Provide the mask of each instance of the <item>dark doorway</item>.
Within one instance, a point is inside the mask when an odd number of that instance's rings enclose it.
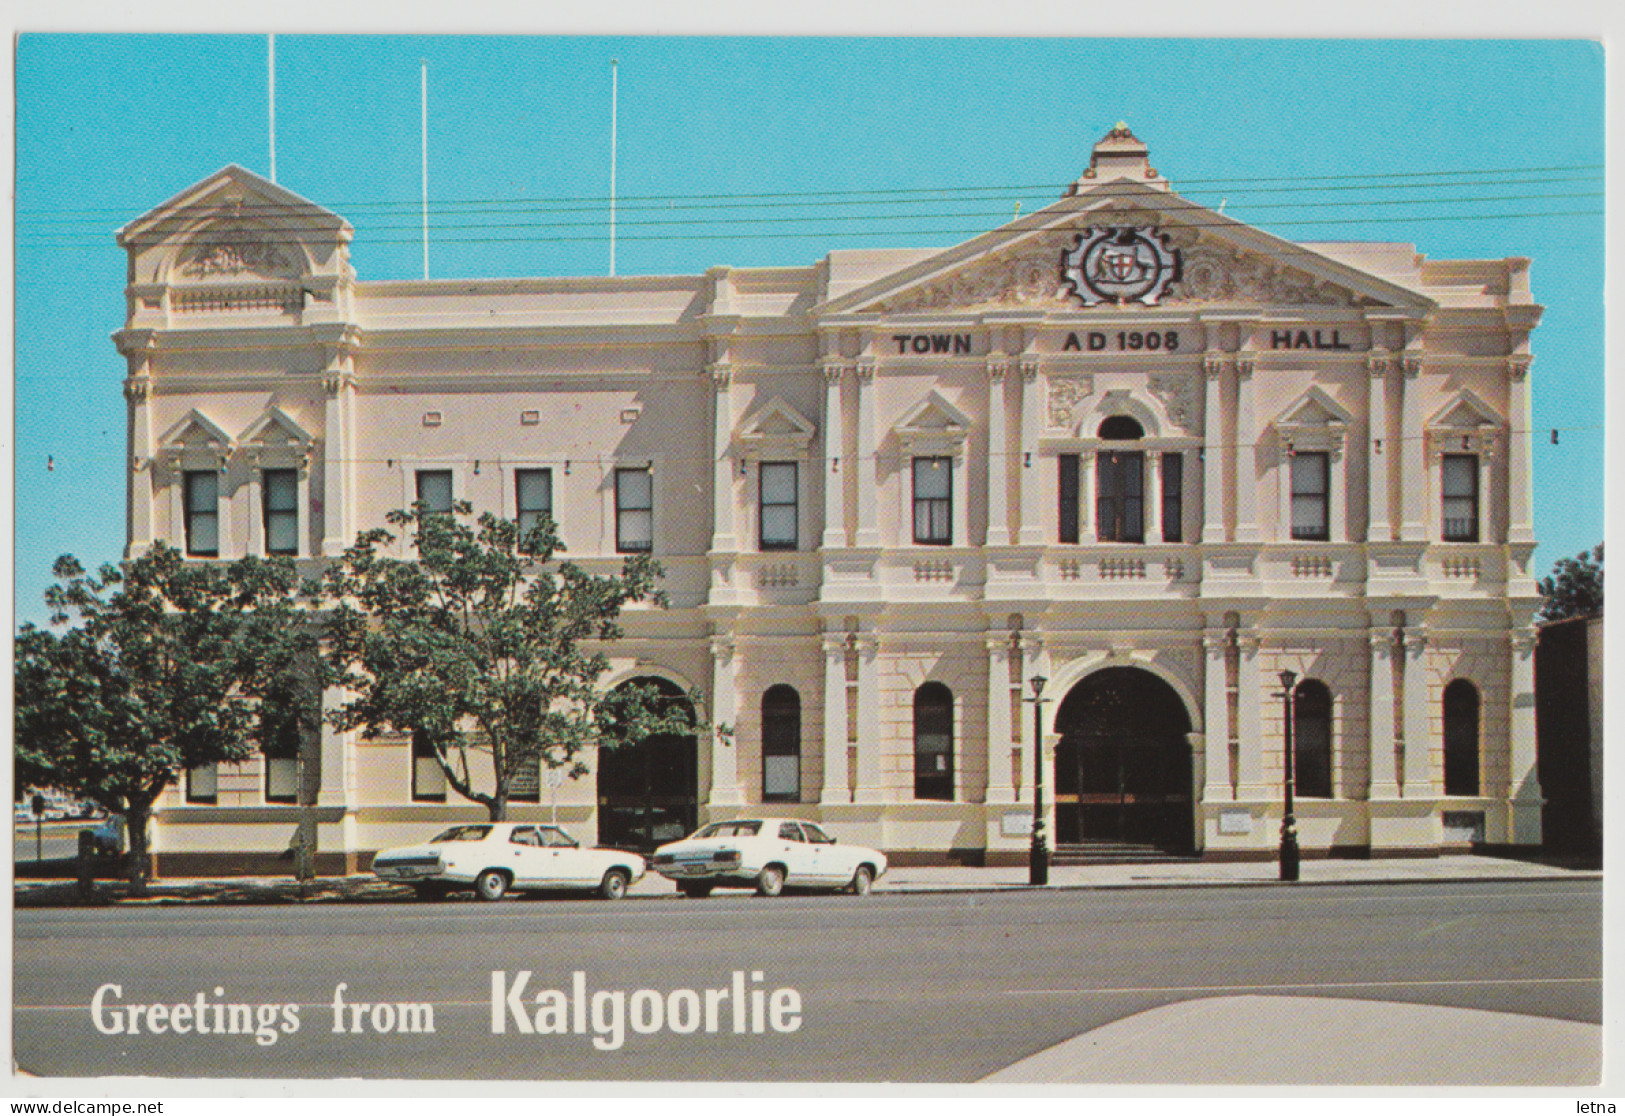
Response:
[[[601,748],[597,774],[598,812],[598,845],[644,852],[687,835],[696,829],[698,812],[697,739],[694,735],[652,735],[635,744]],[[662,678],[638,678],[622,685],[642,684],[657,691],[661,700],[685,709],[692,719],[693,707],[679,687]]]
[[[1056,754],[1056,842],[1062,845],[1100,841],[1151,845],[1168,852],[1189,853],[1194,849],[1194,820],[1191,791],[1190,721],[1184,703],[1171,686],[1146,670],[1113,666],[1089,676],[1072,689],[1063,702],[1055,726],[1061,737]]]

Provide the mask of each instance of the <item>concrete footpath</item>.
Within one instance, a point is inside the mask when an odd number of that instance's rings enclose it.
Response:
[[[1536,862],[1471,855],[1455,855],[1424,859],[1304,860],[1298,885],[1281,885],[1276,862],[1176,862],[1052,867],[1046,890],[1158,887],[1289,886],[1336,884],[1388,884],[1474,880],[1601,879],[1601,872]],[[342,877],[324,877],[303,886],[287,877],[241,877],[210,879],[167,879],[152,881],[146,899],[133,899],[122,881],[99,880],[92,903],[202,904],[219,903],[391,902],[414,897],[406,886],[385,883],[368,873]],[[1029,889],[1027,868],[948,867],[894,867],[875,883],[876,893],[935,892],[997,892]],[[16,907],[80,905],[72,879],[20,879],[13,882]],[[677,898],[673,883],[652,873],[629,889],[630,898]]]

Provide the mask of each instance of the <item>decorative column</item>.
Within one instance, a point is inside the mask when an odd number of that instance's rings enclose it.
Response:
[[[1005,546],[1010,545],[1008,496],[1010,459],[1008,453],[1008,438],[1006,404],[1006,377],[1009,363],[999,358],[990,358],[986,367],[988,382],[989,439],[987,469],[987,493],[986,502],[988,519],[986,546]]]
[[[1203,470],[1203,518],[1200,541],[1209,544],[1225,542],[1223,505],[1225,440],[1222,419],[1222,394],[1225,360],[1219,351],[1207,351],[1202,359],[1205,380]]]
[[[854,546],[861,548],[876,548],[880,546],[877,518],[877,508],[879,484],[879,464],[877,454],[875,367],[874,359],[861,359],[856,366],[858,387],[857,447],[859,477],[857,488],[858,520]]]
[[[1229,762],[1230,724],[1228,694],[1227,655],[1230,644],[1230,634],[1228,628],[1208,628],[1203,633],[1205,691],[1204,698],[1205,760],[1203,800],[1210,802],[1234,799]]]
[[[1507,794],[1509,802],[1508,834],[1513,844],[1538,845],[1542,840],[1542,815],[1543,795],[1538,776],[1535,713],[1534,668],[1535,633],[1531,628],[1510,632],[1511,658],[1509,769],[1509,784]]]
[[[323,435],[323,532],[322,555],[339,556],[350,544],[355,533],[354,503],[351,498],[349,458],[354,444],[351,427],[356,389],[355,373],[341,369],[331,369],[324,375],[323,384],[326,396]]]
[[[1400,473],[1401,511],[1400,538],[1405,541],[1426,541],[1428,523],[1427,502],[1429,487],[1425,456],[1420,374],[1423,363],[1418,352],[1408,351],[1403,355],[1401,365],[1403,373]]]
[[[858,666],[858,749],[857,782],[854,801],[860,803],[877,803],[883,801],[880,720],[880,700],[878,674],[878,643],[875,636],[857,636]]]
[[[1501,525],[1501,518],[1497,513],[1498,502],[1493,498],[1493,468],[1498,438],[1492,433],[1472,440],[1477,453],[1479,506],[1479,541],[1485,543],[1496,543],[1502,540],[1497,528]]]
[[[1158,450],[1148,450],[1145,455],[1146,470],[1143,495],[1144,521],[1144,534],[1146,542],[1151,544],[1163,542],[1161,487],[1162,452]]]
[[[127,514],[128,534],[124,558],[130,560],[145,554],[151,547],[153,536],[153,511],[154,441],[150,400],[152,382],[149,359],[129,354],[132,367],[131,377],[125,382],[124,389],[128,404],[128,422],[130,455],[127,482]]]
[[[1010,758],[1012,747],[1010,664],[1010,639],[1003,633],[991,633],[986,640],[987,660],[987,694],[988,724],[986,745],[988,778],[985,799],[987,804],[1008,804],[1015,801]]]
[[[1241,799],[1273,799],[1277,788],[1265,784],[1263,772],[1262,679],[1260,652],[1261,641],[1257,632],[1238,632],[1238,719],[1239,755],[1237,785],[1237,797]]]
[[[848,750],[849,746],[848,687],[846,667],[847,641],[843,634],[826,634],[823,640],[824,666],[823,764],[823,785],[820,798],[820,804],[847,804],[853,800],[849,780]]]
[[[823,477],[824,507],[824,525],[822,544],[823,549],[844,548],[847,544],[845,516],[844,481],[839,468],[844,439],[842,389],[843,365],[834,362],[822,365],[826,387],[823,429],[824,458]],[[842,786],[845,781],[843,753]]]
[[[1404,751],[1402,782],[1402,796],[1409,799],[1426,798],[1434,796],[1430,713],[1430,694],[1425,662],[1428,639],[1425,628],[1409,627],[1404,630],[1403,709]]]
[[[1374,627],[1369,630],[1369,783],[1368,799],[1395,799],[1400,797],[1399,760],[1396,750],[1395,728],[1394,655],[1395,646],[1393,629],[1386,627]]]
[[[1507,543],[1530,543],[1534,542],[1531,514],[1531,425],[1529,370],[1532,358],[1526,352],[1508,359],[1509,387],[1509,432],[1507,454],[1509,484],[1507,505]],[[1480,504],[1491,506],[1489,490],[1481,487]]]
[[[1368,455],[1368,521],[1366,537],[1368,542],[1386,542],[1393,540],[1389,484],[1389,462],[1398,450],[1388,428],[1388,375],[1391,364],[1390,354],[1383,350],[1373,349],[1368,355],[1367,362],[1370,376],[1367,415]]]
[[[708,370],[713,388],[713,422],[712,449],[714,465],[713,476],[713,534],[710,547],[713,552],[732,552],[738,550],[734,530],[735,511],[732,442],[734,419],[731,390],[731,365],[724,363],[710,365]]]
[[[1092,449],[1079,452],[1079,487],[1080,497],[1079,520],[1079,537],[1081,545],[1089,545],[1098,542],[1096,515],[1096,454]]]
[[[263,466],[257,451],[250,450],[248,459],[247,490],[249,514],[247,524],[246,555],[264,556],[266,544],[262,511],[263,505]],[[301,503],[301,508],[309,505]]]
[[[1022,381],[1022,408],[1020,490],[1020,502],[1018,543],[1023,546],[1042,545],[1045,540],[1044,521],[1039,495],[1040,469],[1038,465],[1038,450],[1043,418],[1043,403],[1039,380],[1039,361],[1035,355],[1024,355],[1020,361]],[[1032,454],[1032,460],[1028,462],[1026,454]]]
[[[1262,541],[1257,512],[1257,440],[1254,370],[1257,354],[1244,352],[1237,355],[1237,417],[1234,453],[1236,496],[1236,541],[1254,543]]]
[[[714,725],[735,725],[737,721],[736,658],[733,640],[714,636],[709,643],[713,660],[712,719]],[[712,736],[710,805],[742,805],[744,798],[738,772],[738,739],[730,740],[713,728]]]

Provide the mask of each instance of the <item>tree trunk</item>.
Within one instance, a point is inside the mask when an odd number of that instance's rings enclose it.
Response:
[[[498,793],[489,801],[488,806],[489,821],[494,822],[506,821],[507,794],[499,789]]]
[[[133,797],[129,800],[126,822],[129,845],[127,872],[132,896],[143,897],[147,894],[147,886],[150,875],[149,832],[151,809],[151,801],[136,801]]]

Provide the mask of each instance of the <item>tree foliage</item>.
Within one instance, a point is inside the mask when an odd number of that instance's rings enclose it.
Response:
[[[1550,621],[1600,614],[1603,609],[1604,545],[1600,543],[1588,551],[1582,551],[1577,557],[1560,559],[1553,568],[1553,573],[1538,583],[1538,588],[1545,600],[1538,619]]]
[[[451,514],[431,512],[423,503],[387,514],[386,523],[405,534],[413,557],[390,557],[398,538],[389,528],[364,532],[325,575],[329,668],[351,699],[330,718],[341,729],[359,729],[368,737],[400,732],[429,745],[450,786],[465,798],[485,805],[492,820],[502,820],[517,779],[544,766],[584,775],[580,754],[592,746],[616,746],[662,732],[695,733],[699,728],[686,708],[659,700],[651,687],[629,686],[602,693],[598,683],[610,666],[603,648],[624,635],[618,618],[627,605],[667,603],[657,584],[663,570],[648,555],[629,556],[618,575],[593,574],[570,562],[554,562],[561,545],[549,518],[522,535],[516,522],[485,514],[470,523],[471,505],[459,501]]]
[[[177,551],[161,543],[122,567],[107,565],[91,576],[71,555],[58,559],[53,570],[59,582],[45,593],[56,632],[24,624],[16,640],[14,730],[18,783],[51,786],[94,801],[125,818],[130,839],[130,879],[140,890],[148,875],[147,830],[154,801],[188,769],[206,764],[240,762],[288,730],[289,713],[279,699],[292,663],[315,646],[307,627],[294,622],[299,588],[293,565],[285,560],[245,559],[227,566],[187,562]]]

